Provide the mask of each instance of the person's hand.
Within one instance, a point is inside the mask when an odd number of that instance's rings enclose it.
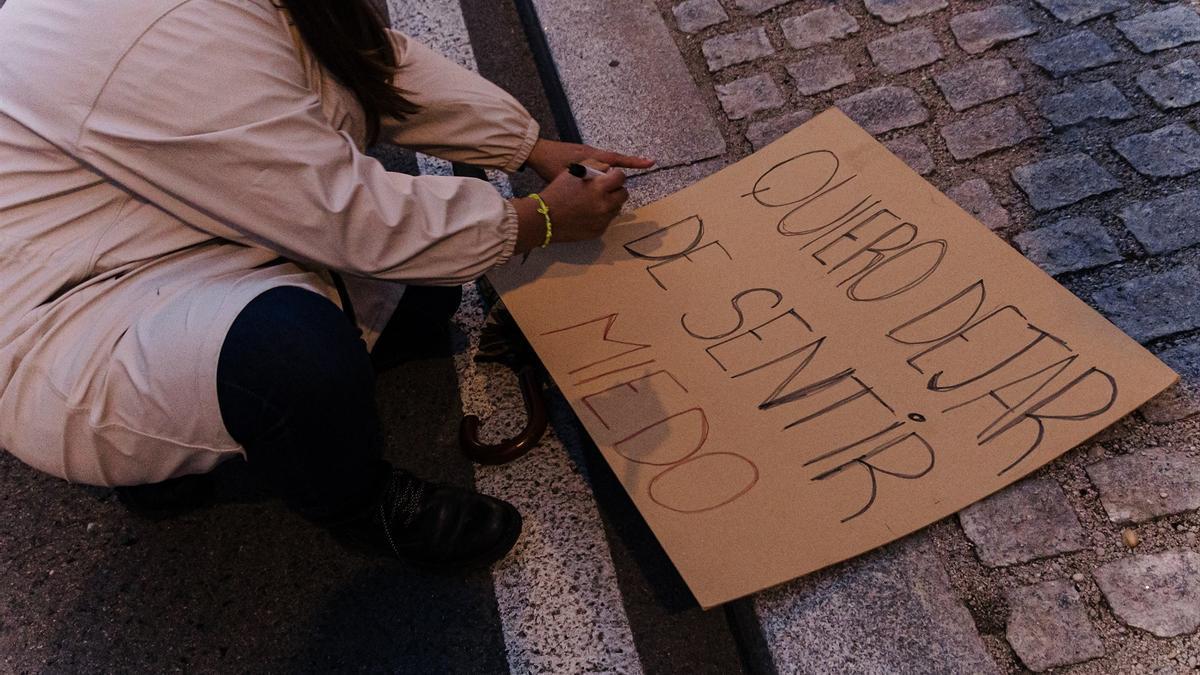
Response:
[[[607,166],[619,168],[644,169],[652,167],[655,163],[652,159],[623,155],[585,145],[539,139],[527,159],[526,165],[537,173],[544,181],[551,182],[566,170],[571,163],[582,163],[586,160]]]
[[[628,192],[624,189],[625,173],[616,169],[609,169],[604,175],[583,180],[564,171],[539,193],[549,209],[553,227],[551,242],[567,242],[593,239],[602,235],[628,199]],[[513,203],[518,213],[519,229],[516,251],[521,254],[541,245],[545,242],[545,218],[538,210],[539,206],[536,200],[527,197],[514,199]]]

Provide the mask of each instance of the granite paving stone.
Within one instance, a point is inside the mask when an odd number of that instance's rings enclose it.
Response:
[[[1104,39],[1090,30],[1081,30],[1057,39],[1031,46],[1027,52],[1029,60],[1058,78],[1120,61],[1120,57]]]
[[[630,209],[640,208],[672,194],[735,163],[728,157],[720,157],[686,166],[674,167],[665,171],[654,171],[630,176],[626,183],[629,188],[630,198],[627,203]]]
[[[796,86],[799,93],[806,96],[826,91],[854,81],[855,77],[853,70],[842,56],[835,55],[805,60],[787,65],[786,69]]]
[[[717,36],[706,40],[701,47],[710,71],[715,72],[730,66],[768,56],[774,52],[764,28],[760,27],[744,31]]]
[[[1001,672],[987,652],[968,610],[958,600],[928,534],[922,532],[850,561],[755,595],[753,600],[765,642],[773,657],[773,672],[786,673],[841,672],[868,673],[925,673],[948,669],[974,675],[992,675]]]
[[[1098,219],[1090,217],[1078,217],[1065,219],[1044,227],[1018,234],[1013,240],[1027,258],[1051,275],[1088,269],[1123,260],[1115,242]]]
[[[475,488],[511,502],[523,515],[524,529],[514,552],[521,564],[497,565],[492,572],[498,608],[505,625],[507,668],[499,671],[517,673],[642,672],[644,667],[634,645],[634,615],[626,609],[615,555],[620,550],[610,545],[605,535],[606,525],[595,494],[605,488],[580,470],[577,458],[584,441],[572,426],[556,421],[564,419],[566,402],[557,397],[547,400],[549,418],[555,420],[540,444],[553,455],[537,463],[513,462],[503,466],[475,469]],[[494,439],[515,433],[525,424],[520,405],[502,405],[522,398],[511,378],[500,377],[474,361],[486,315],[477,285],[464,287],[464,299],[455,321],[471,340],[455,358],[463,412],[488,415]],[[397,672],[497,672],[446,668],[430,670],[401,669]],[[423,619],[425,606],[415,605],[410,612]],[[402,637],[392,636],[401,649],[407,648]]]
[[[953,157],[960,161],[970,159],[991,152],[1015,146],[1032,137],[1033,133],[1025,119],[1014,107],[1008,106],[987,114],[970,117],[945,125],[941,129],[941,133]]]
[[[929,112],[915,91],[906,87],[884,86],[865,91],[855,95],[835,101],[835,105],[847,115],[871,134],[881,134],[892,130],[921,124],[929,119]]]
[[[1023,480],[959,512],[960,522],[967,536],[974,544],[977,555],[984,564],[990,567],[1006,566],[1086,548],[1091,543],[1057,481],[1049,479],[1036,478]]]
[[[1116,23],[1117,29],[1143,53],[1151,53],[1195,42],[1200,41],[1200,17],[1195,10],[1181,4],[1159,11],[1143,14],[1134,18]]]
[[[756,15],[761,14],[769,10],[792,1],[790,0],[734,0],[734,6],[738,9]]]
[[[982,59],[969,62],[955,69],[938,74],[933,78],[943,95],[954,110],[960,112],[985,103],[1024,91],[1024,82],[1018,71],[1005,59]]]
[[[944,9],[948,6],[947,0],[865,0],[866,9],[872,14],[889,24],[896,24],[906,20]]]
[[[657,170],[687,164],[725,154],[727,147],[718,125],[677,47],[668,20],[651,2],[583,3],[572,0],[533,0],[572,112],[580,132],[589,143],[617,151],[655,157]],[[403,7],[457,7],[456,3],[403,3]]]
[[[1032,206],[1039,211],[1045,211],[1076,203],[1086,198],[1106,193],[1121,187],[1121,183],[1110,173],[1089,156],[1082,153],[1072,153],[1017,167],[1012,172],[1013,179],[1027,195]]]
[[[986,180],[977,178],[966,181],[947,190],[946,194],[961,207],[992,230],[997,230],[1007,227],[1010,221],[1009,213],[998,201]]]
[[[1118,121],[1132,118],[1136,114],[1133,107],[1125,96],[1108,79],[1103,81],[1083,84],[1059,94],[1048,96],[1042,99],[1040,104],[1042,115],[1057,128],[1063,128],[1091,120],[1107,120]]]
[[[1159,449],[1151,449],[1116,457],[1089,465],[1086,469],[1089,477],[1099,492],[1101,502],[1110,520],[1120,524],[1144,522],[1158,517],[1200,509],[1200,458],[1191,457],[1179,452],[1169,453]]]
[[[1154,100],[1157,105],[1164,110],[1188,107],[1200,102],[1200,66],[1191,59],[1181,59],[1158,69],[1148,70],[1138,75],[1137,80],[1139,87]]]
[[[746,136],[755,150],[761,149],[775,140],[799,126],[813,117],[812,110],[802,110],[751,123],[747,129]]]
[[[742,119],[761,111],[777,108],[784,104],[784,98],[781,92],[769,75],[761,74],[736,80],[726,84],[718,84],[715,88],[721,105],[730,119]]]
[[[1131,135],[1114,142],[1114,147],[1139,173],[1156,177],[1179,177],[1200,170],[1200,135],[1185,123],[1180,122],[1148,133]]]
[[[1059,20],[1076,25],[1095,18],[1109,14],[1128,7],[1128,0],[1036,0],[1042,7],[1049,11]]]
[[[950,27],[958,43],[963,50],[971,54],[981,53],[999,44],[1038,33],[1038,29],[1022,9],[1013,5],[998,5],[985,9],[956,15],[950,21]]]
[[[1200,339],[1194,339],[1193,341],[1178,345],[1164,351],[1158,355],[1160,359],[1179,374],[1185,384],[1195,388],[1200,388]]]
[[[1200,268],[1192,266],[1184,266],[1172,270],[1136,278],[1118,285],[1100,290],[1092,295],[1093,303],[1115,324],[1138,341],[1144,342],[1172,334],[1200,328]]]
[[[728,20],[729,16],[717,0],[686,0],[673,7],[673,12],[679,29],[688,33],[695,33]]]
[[[1051,668],[1075,664],[1101,657],[1106,653],[1098,631],[1089,619],[1086,605],[1072,583],[1066,580],[1052,580],[1020,588],[1009,588],[1004,591],[1009,607],[1006,635],[1007,640],[1026,667],[1035,672],[1042,672]]]
[[[1093,573],[1108,603],[1118,618],[1127,624],[1150,632],[1159,637],[1172,637],[1189,633],[1200,627],[1200,552],[1183,550],[1174,550],[1161,553],[1131,556],[1108,563]]]
[[[1200,340],[1194,340],[1166,350],[1158,354],[1159,359],[1181,375],[1181,381],[1149,402],[1140,409],[1142,413],[1151,423],[1166,424],[1200,414]]]
[[[1119,213],[1126,226],[1150,253],[1156,255],[1169,252],[1200,243],[1200,190],[1192,189],[1150,201],[1131,203]]]
[[[868,50],[875,64],[885,73],[892,75],[904,73],[933,63],[944,57],[935,36],[930,29],[922,27],[898,33],[868,43]]]
[[[915,134],[911,134],[888,141],[884,144],[890,152],[894,154],[920,175],[927,175],[935,169],[934,159],[927,145]]]
[[[1170,424],[1200,414],[1200,396],[1196,392],[1196,388],[1182,383],[1177,383],[1146,403],[1139,410],[1146,420],[1154,424]]]
[[[823,44],[827,44],[859,32],[860,28],[856,19],[840,6],[830,6],[800,15],[786,18],[780,22],[780,26],[788,43],[795,49],[803,49]]]

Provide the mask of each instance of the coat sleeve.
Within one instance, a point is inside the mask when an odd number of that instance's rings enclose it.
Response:
[[[269,3],[240,0],[190,0],[165,15],[131,47],[102,90],[82,126],[75,147],[81,159],[112,180],[192,226],[227,239],[272,250],[289,259],[360,276],[424,284],[460,284],[511,258],[517,235],[516,211],[487,182],[453,177],[414,177],[388,171],[324,119],[318,97],[307,87],[302,66],[286,27]]]
[[[414,39],[396,31],[390,31],[397,58],[398,71],[394,82],[421,110],[399,121],[386,116],[381,122],[381,140],[445,159],[508,172],[516,172],[526,160],[538,138],[540,126],[511,95],[485,79],[438,54]]]

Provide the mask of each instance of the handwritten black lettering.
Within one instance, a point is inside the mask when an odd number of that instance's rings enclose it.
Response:
[[[985,283],[982,279],[975,282],[943,302],[888,331],[885,336],[899,343],[909,345],[922,345],[941,341],[958,333],[968,326],[982,308],[987,296]],[[961,305],[969,307],[971,302],[975,303],[968,316],[949,331],[936,334],[933,338],[927,335],[920,338],[912,337],[906,338],[897,336],[902,332],[913,328],[931,330],[942,330],[934,323],[939,320],[954,320],[954,312],[958,311],[960,299],[965,301]]]
[[[685,393],[689,393],[687,388],[672,374],[666,370],[659,370],[581,397],[582,402],[589,410],[607,429],[611,429],[609,422],[597,409],[592,400],[624,388],[634,395],[629,398],[621,400],[621,404],[629,406],[637,404],[637,400],[633,400],[635,396],[647,392],[652,393],[652,388],[639,389],[635,384],[642,381],[661,376],[666,377]]]
[[[759,480],[760,474],[757,465],[742,455],[730,452],[714,452],[695,455],[672,465],[652,478],[648,487],[648,494],[651,500],[663,508],[682,514],[694,514],[706,512],[722,507],[740,498],[752,490]],[[710,484],[718,484],[741,478],[745,482],[740,486],[734,483],[729,491],[738,490],[729,496],[710,490],[704,492],[690,491],[692,495],[713,502],[684,505],[671,503],[659,493],[661,480],[668,477],[671,473],[683,470],[691,464],[703,462],[711,465],[715,461],[721,462],[703,473],[709,477]],[[740,478],[736,469],[741,469],[745,476]],[[695,481],[681,480],[688,485]]]
[[[668,260],[684,255],[696,249],[704,237],[705,227],[702,219],[698,216],[693,216],[658,229],[650,233],[629,241],[622,246],[633,257],[648,260]],[[647,246],[653,243],[666,244],[665,240],[678,232],[685,236],[688,228],[695,228],[695,233],[689,243],[675,251],[664,253],[659,252],[651,253],[640,251],[636,245],[640,244]]]
[[[720,342],[706,348],[706,352],[722,370],[728,372],[732,361],[757,362],[756,358],[743,356],[752,353],[752,347],[762,347],[768,344],[768,337],[773,345],[776,341],[789,346],[795,344],[795,337],[812,333],[812,326],[793,308],[740,334],[726,338]],[[749,373],[761,366],[776,362],[767,357],[768,362],[739,373],[736,377]],[[779,359],[790,357],[793,352],[785,355]],[[718,353],[725,354],[724,358],[719,357]],[[736,359],[740,355],[745,358]]]
[[[1027,324],[1028,329],[1036,334],[1034,338],[1014,352],[1004,357],[987,369],[953,384],[942,384],[941,380],[944,372],[940,371],[932,375],[927,384],[927,388],[932,391],[943,392],[952,391],[973,383],[977,382],[1007,366],[1031,351],[1037,346],[1048,340],[1062,348],[1067,349],[1066,343],[1047,332],[1031,324]]]
[[[1025,375],[994,388],[981,395],[946,408],[942,413],[950,413],[988,398],[998,404],[1004,409],[992,422],[976,435],[980,442],[994,427],[1025,404],[1053,382],[1080,357],[1076,353],[1066,358],[1046,366],[1032,373]],[[1001,395],[1012,389],[1017,389],[1028,383],[1037,385],[1021,399],[1011,404]]]
[[[613,449],[630,461],[635,463],[656,466],[669,466],[685,460],[698,452],[709,438],[709,422],[702,408],[694,407],[670,415],[631,434],[613,444]],[[694,416],[698,423],[697,438],[694,446],[681,456],[675,457],[667,461],[651,461],[644,456],[656,456],[664,454],[663,443],[667,441],[679,441],[681,437],[679,433],[668,433],[664,430],[662,442],[653,442],[648,444],[648,449],[639,455],[629,448],[636,445],[637,441],[653,430],[685,416]]]
[[[726,248],[718,240],[703,245],[691,250],[684,254],[646,266],[647,271],[661,289],[665,290],[669,290],[667,286],[661,279],[655,270],[664,266],[684,260],[688,262],[695,262],[692,256],[712,247],[715,247],[720,250],[728,261],[734,260]]]
[[[650,348],[649,344],[638,343],[614,339],[611,335],[619,315],[618,313],[612,313],[598,318],[542,333],[542,337],[593,327],[589,330],[600,331],[600,342],[629,347],[625,350],[599,359],[569,370],[569,374],[574,375],[593,367],[614,360],[631,353]],[[598,349],[598,345],[590,345],[585,348],[578,350],[578,354],[587,354],[605,350]]]
[[[780,233],[786,236],[800,236],[816,233],[820,233],[802,246],[799,251],[805,251],[810,247],[820,242],[826,237],[834,235],[845,225],[879,205],[882,201],[878,200],[871,201],[872,197],[868,195],[844,213],[832,219],[824,225],[806,230],[794,230],[787,226],[789,219],[815,202],[799,206],[788,212],[781,220],[778,227]]]
[[[739,303],[745,297],[757,293],[764,293],[773,296],[774,300],[770,307],[777,308],[783,299],[783,294],[776,290],[767,288],[754,288],[739,292],[731,300],[732,307],[737,316],[736,325],[727,331],[713,335],[705,335],[698,332],[688,326],[688,313],[681,315],[680,322],[685,332],[692,337],[703,340],[719,340],[729,336],[741,329],[745,321],[745,315]]]
[[[884,436],[901,427],[906,423],[895,421],[890,424],[881,430],[871,433],[867,436],[851,443],[821,454],[805,462],[803,466],[807,467],[833,457],[839,455]]]
[[[828,187],[836,177],[840,169],[840,160],[836,154],[827,150],[820,150],[803,153],[775,164],[757,179],[752,190],[742,197],[752,196],[759,204],[768,207],[778,207],[792,205],[810,201],[829,189],[834,189]],[[797,187],[801,190],[812,188],[809,192],[799,195],[789,191]],[[770,201],[764,200],[763,195],[772,190],[774,199]],[[835,188],[857,177],[853,175],[843,180]],[[819,182],[816,187],[811,187]]]
[[[812,253],[811,257],[823,266],[829,266],[830,262],[823,255],[847,242],[856,245],[862,238],[862,231],[881,219],[890,219],[894,221],[901,220],[887,209],[879,209],[860,220],[847,230],[828,242],[821,248]],[[834,269],[838,269],[855,256],[851,255],[845,258]],[[893,248],[901,248],[911,242],[911,238],[903,244]]]
[[[857,385],[852,393],[816,411],[787,424],[784,429],[792,428],[829,414],[866,396],[870,397],[874,402],[887,409],[890,413],[895,414],[895,410],[875,392],[874,388],[868,385],[855,375],[851,374],[847,379]]]
[[[907,248],[866,270],[857,277],[847,290],[847,295],[850,299],[860,302],[872,302],[894,298],[919,286],[936,272],[947,252],[948,244],[945,240],[936,239],[926,241]],[[867,282],[874,276],[897,262],[927,247],[932,247],[936,253],[936,258],[928,262],[926,267],[917,267],[914,271],[920,274],[900,285],[893,287],[896,282],[887,280],[882,281],[883,288],[876,295],[865,295],[859,291],[859,286]]]
[[[927,356],[937,352],[956,340],[962,340],[966,341],[965,334],[980,325],[990,321],[1006,312],[1013,312],[1020,320],[1028,322],[1028,319],[1022,311],[1014,305],[1008,304],[991,311],[979,320],[971,322],[939,340],[934,344],[906,359],[906,363],[918,373],[925,374],[925,370],[917,363]],[[928,342],[916,343],[919,344],[928,344]],[[971,315],[973,319],[977,311]]]
[[[982,444],[988,443],[998,438],[1027,421],[1033,422],[1036,426],[1036,436],[1030,447],[997,474],[1002,475],[1014,468],[1040,447],[1045,435],[1045,421],[1052,420],[1083,421],[1099,416],[1110,410],[1118,397],[1118,388],[1115,377],[1093,366],[1060,389],[1037,402],[1022,414],[984,438]],[[1099,406],[1083,412],[1064,414],[1048,414],[1041,411],[1094,376],[1100,376],[1108,387],[1107,400]]]
[[[909,223],[901,223],[883,233],[871,242],[860,248],[841,262],[829,270],[829,274],[836,272],[845,265],[867,254],[872,254],[870,260],[856,273],[839,284],[839,286],[843,285],[856,277],[864,275],[886,258],[886,252],[899,250],[909,245],[916,237],[918,233],[917,228]],[[900,234],[899,241],[891,245],[881,245],[896,234]]]
[[[827,480],[841,474],[851,467],[860,466],[866,470],[869,481],[869,494],[865,504],[857,511],[841,519],[840,523],[846,523],[863,515],[875,504],[878,494],[878,473],[906,480],[916,480],[922,478],[934,469],[936,462],[936,454],[932,446],[918,433],[913,432],[883,443],[867,453],[843,463],[814,477],[813,482]],[[878,462],[884,459],[883,455],[889,451],[902,452],[899,448],[905,443],[914,439],[927,456],[927,463],[913,471],[905,471],[881,467]]]

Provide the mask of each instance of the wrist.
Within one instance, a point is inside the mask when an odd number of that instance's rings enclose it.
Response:
[[[533,145],[524,162],[523,166],[534,171],[540,176],[545,176],[546,167],[544,166],[545,162],[545,154],[549,144],[543,139],[539,138]]]
[[[545,239],[546,233],[545,218],[538,210],[539,206],[534,200],[527,198],[515,198],[510,201],[516,210],[518,219],[518,233],[515,252],[519,254],[524,254],[542,245]]]
[[[527,168],[529,156],[532,152],[534,147],[540,142],[540,127],[538,123],[532,119],[529,119],[524,137],[519,146],[507,163],[503,170],[508,173],[514,173],[525,170]]]

